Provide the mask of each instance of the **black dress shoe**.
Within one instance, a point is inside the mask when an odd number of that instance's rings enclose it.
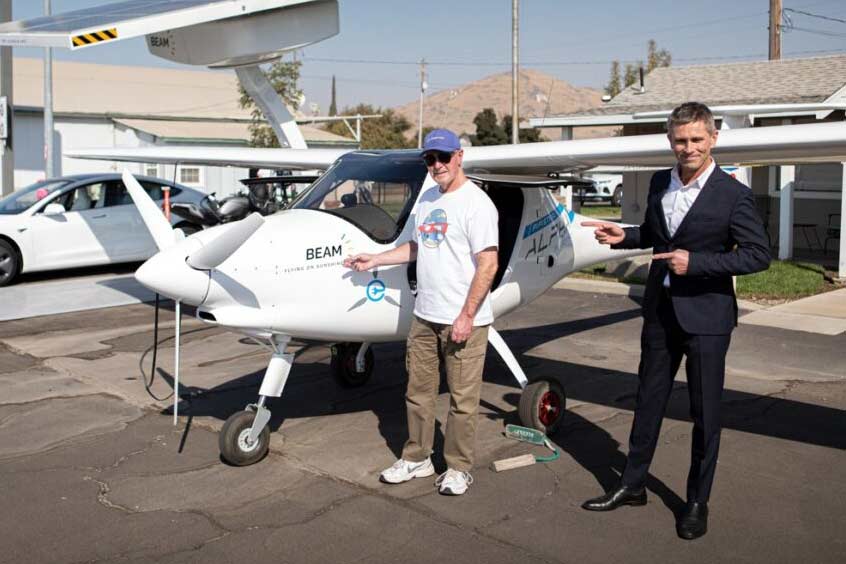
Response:
[[[647,497],[645,489],[643,487],[635,489],[623,485],[619,485],[614,489],[599,497],[591,499],[583,503],[581,508],[592,511],[610,511],[624,505],[641,506],[647,504]]]
[[[706,502],[689,502],[677,524],[677,533],[680,538],[688,540],[692,540],[700,537],[706,534],[707,530],[707,526],[708,508]]]

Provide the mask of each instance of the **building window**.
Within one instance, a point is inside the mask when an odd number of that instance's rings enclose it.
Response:
[[[153,177],[157,177],[158,175],[158,165],[156,164],[147,164],[144,169],[144,174],[147,176]]]
[[[191,185],[195,185],[200,184],[200,169],[197,167],[185,167],[180,169],[179,179],[181,183]]]

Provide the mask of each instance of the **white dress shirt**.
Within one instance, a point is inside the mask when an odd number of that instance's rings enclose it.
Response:
[[[703,173],[685,186],[680,177],[677,166],[672,168],[670,183],[661,200],[664,216],[670,237],[673,237],[715,168],[715,162],[712,158],[710,163]],[[666,289],[670,287],[669,272],[664,278],[663,285]]]

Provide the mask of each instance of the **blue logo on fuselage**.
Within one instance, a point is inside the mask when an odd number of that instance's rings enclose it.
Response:
[[[382,300],[385,296],[385,284],[380,280],[374,279],[367,285],[366,289],[366,293],[367,299],[373,302],[378,302]]]

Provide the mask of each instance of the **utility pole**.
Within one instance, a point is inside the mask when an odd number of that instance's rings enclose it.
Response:
[[[769,23],[769,60],[779,60],[781,57],[781,31],[782,9],[782,0],[770,0]]]
[[[44,50],[44,145],[45,171],[45,178],[51,178],[55,176],[54,165],[54,148],[53,144],[54,130],[53,107],[52,68],[52,49],[47,46]],[[51,16],[51,0],[44,0],[44,16]]]
[[[519,144],[519,0],[512,0],[512,135],[511,144]]]
[[[424,95],[427,88],[426,75],[426,64],[425,58],[420,60],[420,94],[419,105],[418,128],[418,148],[422,148],[423,138],[422,132],[423,130],[423,111]]]
[[[14,158],[11,140],[13,121],[13,98],[12,47],[0,47],[0,96],[4,97],[6,101],[7,122],[8,126],[7,132],[8,138],[0,142],[0,195],[6,195],[14,192]],[[0,22],[7,22],[12,20],[12,0],[0,0]]]

